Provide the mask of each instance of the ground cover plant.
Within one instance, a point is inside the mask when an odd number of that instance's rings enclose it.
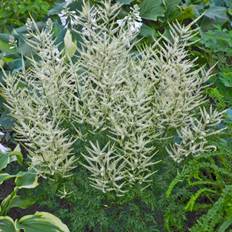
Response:
[[[1,163],[0,168],[0,184],[4,189],[4,183],[8,181],[9,182],[5,186],[9,185],[9,187],[1,192],[0,219],[0,231],[15,232],[23,231],[27,232],[38,231],[59,231],[70,232],[66,225],[61,222],[58,218],[53,215],[46,212],[37,212],[32,215],[27,215],[21,218],[16,218],[16,220],[9,216],[13,215],[15,218],[14,209],[18,208],[25,209],[29,207],[33,204],[33,199],[23,199],[22,195],[19,194],[20,190],[25,189],[32,189],[38,187],[38,175],[35,170],[29,168],[28,170],[10,174],[7,171],[8,166],[17,161],[21,166],[23,162],[23,156],[18,145],[13,151],[1,144],[1,150],[0,159]],[[11,180],[14,179],[14,183],[12,186],[8,180]]]
[[[29,19],[24,27],[6,36],[2,56],[2,76],[4,80],[1,91],[6,106],[2,120],[2,129],[7,130],[15,137],[12,146],[18,141],[23,149],[26,162],[39,176],[39,186],[28,191],[22,190],[28,200],[36,195],[36,206],[57,216],[68,225],[71,231],[228,231],[231,225],[230,214],[230,153],[229,138],[231,133],[230,118],[230,77],[230,56],[231,6],[229,1],[145,1],[118,1],[122,5],[117,5],[116,1],[70,1],[58,2],[48,13],[52,20],[36,23],[33,19]],[[10,128],[4,123],[10,121]],[[209,70],[219,60],[217,66]]]

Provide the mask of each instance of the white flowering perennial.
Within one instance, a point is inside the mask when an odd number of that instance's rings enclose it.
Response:
[[[119,196],[123,194],[135,185],[148,186],[155,169],[157,161],[156,154],[162,149],[160,140],[173,141],[166,149],[168,153],[175,161],[179,162],[189,155],[198,155],[202,152],[215,148],[207,142],[208,137],[220,131],[217,126],[221,121],[222,115],[211,108],[208,112],[202,105],[206,100],[203,95],[205,84],[210,77],[210,73],[202,69],[195,69],[195,62],[188,59],[188,53],[186,49],[195,33],[190,27],[177,24],[170,26],[171,39],[162,38],[151,47],[145,47],[137,52],[133,52],[136,37],[142,24],[138,8],[132,8],[131,14],[122,20],[118,20],[120,5],[107,2],[92,9],[87,3],[83,5],[82,11],[76,18],[82,39],[77,61],[73,62],[62,53],[55,44],[53,37],[51,23],[41,33],[37,28],[35,32],[30,29],[28,42],[37,52],[39,59],[32,59],[32,68],[15,76],[6,76],[4,90],[12,115],[17,121],[16,130],[21,140],[28,148],[32,163],[42,173],[48,173],[53,174],[57,172],[65,173],[73,168],[74,163],[73,154],[79,157],[82,164],[90,173],[91,185],[104,192],[115,191]],[[180,143],[174,143],[175,136],[179,139]],[[82,147],[79,152],[78,145]]]

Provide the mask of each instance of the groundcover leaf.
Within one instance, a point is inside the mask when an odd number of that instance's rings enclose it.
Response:
[[[206,11],[205,16],[211,19],[216,21],[218,23],[226,23],[224,22],[228,21],[227,10],[225,7],[217,6],[213,6],[211,7]]]
[[[14,221],[9,217],[0,217],[0,232],[17,232],[17,230],[16,230]]]
[[[164,6],[162,4],[162,0],[144,0],[140,5],[141,12],[140,13],[142,18],[150,20],[157,20],[158,17],[160,17],[164,16]]]
[[[22,217],[16,224],[17,229],[23,229],[24,231],[25,232],[40,232],[38,231],[45,232],[70,232],[68,228],[65,224],[63,224],[61,220],[56,217],[55,216],[45,212],[37,212],[33,215],[30,215]]]
[[[19,189],[25,188],[27,189],[36,188],[34,187],[38,186],[38,178],[37,173],[32,171],[27,171],[29,172],[20,172],[18,173],[15,181],[16,185]]]
[[[6,154],[0,153],[0,170],[4,169],[5,168],[6,168],[10,161],[10,158],[8,154]]]

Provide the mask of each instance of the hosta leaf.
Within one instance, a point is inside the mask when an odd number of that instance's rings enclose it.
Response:
[[[221,73],[220,80],[223,84],[225,87],[232,87],[232,72],[231,70],[229,71],[225,71]]]
[[[34,204],[35,202],[35,200],[27,198],[28,199],[22,199],[20,196],[16,195],[11,202],[11,208],[18,208],[25,209]]]
[[[181,0],[166,0],[165,3],[166,1],[167,14],[171,16],[171,14],[175,12],[175,11],[178,7],[179,3],[180,5]]]
[[[29,189],[34,188],[38,186],[38,177],[37,173],[32,171],[27,171],[29,172],[19,172],[17,175],[17,176],[15,180],[16,186],[20,189],[24,188]]]
[[[18,230],[16,230],[14,221],[9,217],[0,217],[0,232],[18,232]]]
[[[140,5],[140,9],[141,9],[140,13],[142,18],[150,20],[154,20],[156,21],[158,17],[160,17],[164,16],[164,7],[162,3],[162,0],[143,0],[141,4]]]
[[[225,7],[217,6],[213,6],[211,7],[206,11],[205,16],[217,22],[218,23],[224,23],[229,20],[228,16],[227,15],[227,9]]]
[[[59,219],[53,215],[45,212],[38,212],[33,215],[31,215],[25,216],[18,221],[16,225],[17,229],[23,229],[24,231],[25,232],[40,232],[38,231],[45,232],[69,232],[69,230],[67,226]]]
[[[141,27],[140,35],[144,37],[156,37],[158,33],[155,31],[155,29],[150,26],[143,24],[142,29]]]
[[[2,170],[7,167],[7,166],[10,162],[10,159],[9,154],[6,154],[0,153],[0,170]]]

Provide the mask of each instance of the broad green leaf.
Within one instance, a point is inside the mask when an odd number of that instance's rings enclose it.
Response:
[[[38,176],[36,172],[30,171],[26,171],[28,172],[20,172],[18,173],[16,178],[15,180],[16,186],[20,189],[24,188],[29,189],[34,188],[38,186]]]
[[[5,215],[3,216],[7,215],[8,211],[12,208],[12,202],[16,196],[16,192],[14,191],[10,193],[1,203],[1,212],[0,210],[1,215]]]
[[[0,170],[2,170],[7,167],[8,164],[10,163],[10,159],[9,154],[0,153]]]
[[[217,22],[218,23],[222,23],[222,24],[228,21],[229,19],[227,15],[227,9],[225,7],[217,6],[211,6],[206,12],[204,15],[210,19],[211,19]]]
[[[0,217],[0,232],[18,232],[18,230],[16,230],[14,221],[9,217]]]
[[[166,0],[165,2],[167,14],[171,16],[171,14],[173,14],[176,10],[177,9],[179,4],[180,4],[181,0]]]
[[[164,16],[164,11],[165,13],[164,7],[162,1],[163,0],[143,0],[141,4],[140,5],[140,9],[141,9],[140,13],[141,17],[145,19],[152,20],[156,21],[158,17],[160,17]]]
[[[156,37],[158,33],[157,33],[155,29],[150,26],[149,26],[145,24],[143,24],[141,29],[140,34],[141,36],[146,38],[147,37]]]
[[[27,198],[28,199],[23,199],[19,196],[17,195],[12,199],[11,204],[11,208],[18,208],[25,209],[34,204],[35,202],[35,200]]]
[[[69,57],[71,58],[75,53],[77,49],[77,46],[75,41],[73,41],[72,36],[70,30],[67,30],[67,31],[64,38],[65,52],[68,58]]]
[[[189,5],[185,6],[182,6],[180,10],[181,13],[178,15],[176,19],[181,22],[187,19],[192,19],[196,16],[195,7],[194,5]]]
[[[12,175],[11,175],[7,173],[0,173],[0,184],[1,184],[5,181],[16,176]]]
[[[69,232],[69,230],[68,228],[60,219],[53,215],[49,213],[43,212],[37,212],[33,215],[30,215],[22,217],[17,223],[16,226],[17,229],[23,229],[24,231],[25,232]]]

